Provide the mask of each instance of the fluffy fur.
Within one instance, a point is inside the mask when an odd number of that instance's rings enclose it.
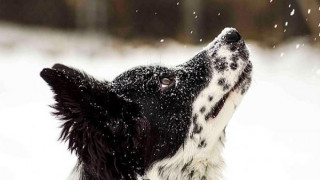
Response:
[[[187,62],[174,68],[169,68],[161,66],[140,66],[124,72],[111,82],[101,82],[84,73],[60,64],[44,69],[41,73],[42,78],[49,84],[55,95],[56,104],[52,106],[55,110],[55,115],[63,122],[62,127],[61,139],[69,142],[69,149],[78,156],[78,162],[70,179],[83,180],[187,180],[195,179],[204,180],[216,180],[221,178],[221,169],[224,163],[221,155],[225,134],[225,129],[233,113],[250,85],[252,64],[249,60],[249,53],[244,41],[234,28],[226,28],[214,41]]]

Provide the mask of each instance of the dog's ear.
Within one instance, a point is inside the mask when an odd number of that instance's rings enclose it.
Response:
[[[117,156],[123,157],[127,157],[131,154],[127,154],[126,150],[131,151],[141,145],[145,132],[149,129],[148,124],[145,119],[140,117],[137,105],[120,97],[112,91],[108,82],[104,82],[98,81],[82,72],[65,66],[60,64],[56,64],[51,68],[47,68],[43,69],[40,75],[51,87],[55,95],[56,104],[52,106],[56,111],[54,114],[63,121],[62,128],[62,132],[60,138],[69,142],[69,149],[76,152],[80,162],[84,163],[95,176],[104,177],[107,179],[112,179],[118,176],[124,176],[119,174],[119,170],[124,171],[115,167],[118,163],[122,163],[127,159],[117,159]],[[119,152],[125,154],[117,155]]]

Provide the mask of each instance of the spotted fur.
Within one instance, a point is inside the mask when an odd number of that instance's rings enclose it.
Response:
[[[225,129],[233,113],[250,85],[252,64],[249,60],[249,53],[243,39],[233,28],[226,28],[214,41],[184,64],[171,68],[160,66],[140,66],[124,72],[111,82],[103,81],[98,81],[78,70],[59,64],[41,71],[41,76],[50,86],[55,94],[56,105],[51,106],[56,110],[55,114],[63,122],[62,127],[61,139],[69,142],[69,149],[78,156],[78,162],[70,179],[79,180],[217,180],[222,178],[221,170],[224,164],[221,154],[224,145]]]

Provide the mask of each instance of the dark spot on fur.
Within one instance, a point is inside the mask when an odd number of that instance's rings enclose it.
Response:
[[[217,58],[214,62],[214,68],[218,71],[220,72],[225,70],[227,68],[228,64],[226,61],[226,58],[224,57],[222,58]]]
[[[233,55],[231,58],[231,62],[232,60],[235,64],[239,59],[239,55]]]
[[[161,176],[163,173],[164,166],[159,166],[158,170],[158,174]]]
[[[181,168],[181,172],[184,172],[190,165],[192,163],[193,159],[190,160],[190,161],[185,164],[184,165],[182,169]]]
[[[205,116],[205,120],[208,121],[210,117],[210,113],[209,113]]]
[[[193,123],[195,124],[197,120],[198,116],[199,115],[195,114],[194,115],[192,119]]]
[[[219,139],[220,143],[224,146],[224,142],[222,138],[222,136],[220,136]]]
[[[229,90],[229,89],[231,85],[229,84],[225,84],[223,87],[223,89],[224,91]]]
[[[226,81],[225,82],[225,78],[220,78],[218,81],[218,85],[223,86],[224,85]]]
[[[190,180],[194,175],[194,170],[192,170],[189,174],[188,176]]]
[[[244,95],[245,94],[247,89],[245,88],[244,87],[241,91],[241,95]]]
[[[190,139],[193,139],[194,135],[193,131],[190,135]]]
[[[206,109],[204,106],[200,109],[201,114],[202,113],[204,113]]]
[[[205,140],[201,140],[201,141],[198,146],[200,148],[205,148],[206,146],[207,145]]]
[[[234,52],[237,48],[235,45],[231,45],[230,50]]]
[[[213,99],[213,96],[209,96],[208,99],[210,101],[214,100]]]
[[[207,180],[207,179],[204,175],[203,177],[202,175],[201,180]]]
[[[250,73],[252,70],[252,65],[253,64],[249,63],[244,70],[245,73]]]
[[[230,68],[233,70],[236,70],[238,68],[238,64],[235,62],[234,62],[230,64]]]
[[[203,128],[204,127],[197,125],[199,124],[194,124],[193,132],[191,133],[196,134],[202,133],[201,132]]]

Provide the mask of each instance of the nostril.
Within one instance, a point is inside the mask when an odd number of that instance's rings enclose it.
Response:
[[[232,31],[228,33],[227,32],[226,38],[226,42],[239,42],[237,41],[241,40],[241,35],[236,31]]]

